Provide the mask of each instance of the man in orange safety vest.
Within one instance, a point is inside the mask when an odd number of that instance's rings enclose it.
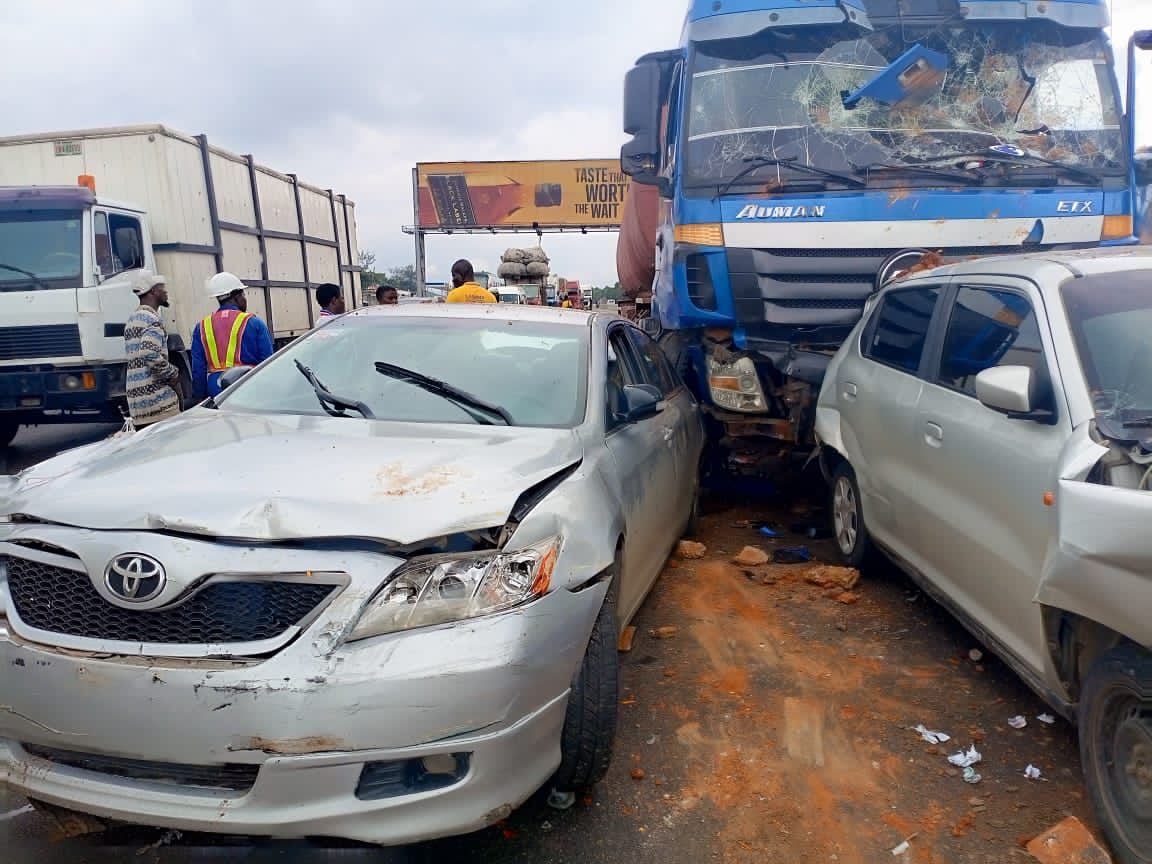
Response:
[[[238,277],[228,272],[221,272],[205,281],[206,291],[219,303],[219,308],[196,325],[192,337],[192,370],[194,397],[198,400],[220,393],[219,378],[224,371],[237,366],[255,366],[272,355],[274,348],[270,330],[261,319],[247,311],[246,287]]]

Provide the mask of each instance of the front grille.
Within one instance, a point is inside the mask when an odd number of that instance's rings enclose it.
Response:
[[[30,755],[64,766],[106,775],[176,786],[240,792],[247,792],[255,783],[259,770],[259,765],[231,764],[200,766],[137,760],[68,751],[27,744],[22,744],[23,749]]]
[[[869,248],[777,248],[760,250],[772,256],[791,258],[885,258],[905,247],[883,249]],[[994,255],[1024,251],[1024,247],[1006,246],[977,246],[973,247],[948,247],[946,251],[949,256],[962,257],[973,257]],[[1048,251],[1055,247],[1049,245],[1027,246],[1027,252]]]
[[[32,326],[0,327],[0,360],[10,360],[58,357],[74,357],[82,355],[82,350],[78,325],[73,324]]]
[[[98,594],[85,573],[15,557],[7,557],[8,587],[18,616],[28,626],[59,634],[101,640],[165,644],[226,644],[252,642],[275,638],[311,614],[336,588],[330,585],[295,582],[259,581],[214,582],[175,605],[156,610],[137,610],[111,605]]]
[[[805,309],[829,309],[862,311],[864,303],[862,300],[821,298],[807,299],[789,298],[785,299],[778,298],[768,301],[774,305],[786,308]]]

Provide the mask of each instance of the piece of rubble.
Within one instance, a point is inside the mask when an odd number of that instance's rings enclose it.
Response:
[[[848,592],[857,586],[860,579],[860,571],[855,568],[828,565],[813,568],[805,574],[805,580],[811,584],[821,587],[836,587]]]
[[[760,548],[752,546],[745,546],[737,556],[732,559],[733,563],[741,567],[749,568],[762,566],[766,564],[771,560],[769,555]]]
[[[969,658],[974,662],[980,662],[983,658],[984,654],[980,649],[972,648],[968,653]]]
[[[676,554],[677,557],[685,560],[696,560],[703,559],[707,553],[707,547],[703,544],[698,542],[686,540],[683,540],[678,543]]]
[[[1112,858],[1096,840],[1088,829],[1075,816],[1070,816],[1047,831],[1028,842],[1026,849],[1040,864],[1112,864]]]
[[[621,633],[618,642],[618,651],[627,653],[632,650],[636,630],[636,626],[627,626]]]
[[[860,599],[858,594],[853,592],[842,592],[837,595],[835,599],[840,603],[846,605],[852,605],[857,603]]]
[[[780,573],[769,566],[743,568],[743,573],[748,579],[762,585],[773,585],[780,581]]]
[[[636,767],[631,769],[630,774],[631,778],[638,781],[645,779],[646,774],[642,768]]]
[[[666,625],[654,628],[648,631],[650,637],[657,639],[668,639],[673,638],[678,635],[679,629],[677,625]]]

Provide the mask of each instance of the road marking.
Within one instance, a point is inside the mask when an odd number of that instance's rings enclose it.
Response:
[[[28,813],[33,812],[35,808],[31,805],[27,805],[23,807],[0,815],[0,822],[8,821],[12,819]]]

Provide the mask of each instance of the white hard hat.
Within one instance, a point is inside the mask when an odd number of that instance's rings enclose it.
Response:
[[[133,281],[132,286],[133,291],[138,297],[148,293],[152,288],[166,284],[165,278],[148,270],[141,270]]]
[[[237,276],[228,272],[221,272],[211,277],[205,281],[205,289],[212,298],[219,299],[229,296],[235,292],[244,290],[246,286]]]

